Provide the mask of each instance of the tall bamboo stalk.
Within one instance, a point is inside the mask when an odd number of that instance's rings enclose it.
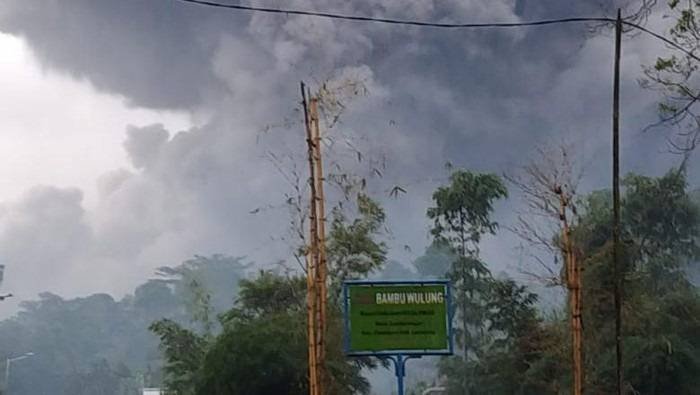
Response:
[[[317,204],[316,183],[314,178],[315,170],[314,162],[313,135],[309,113],[305,84],[302,81],[301,86],[302,99],[304,113],[309,166],[311,178],[310,183],[311,197],[309,211],[309,228],[310,232],[309,244],[306,249],[307,300],[307,332],[308,356],[309,395],[321,395],[319,383],[318,366],[318,355],[317,331],[318,291],[316,281],[318,251],[317,210],[316,206]]]
[[[560,187],[556,189],[560,199],[559,217],[562,225],[562,248],[565,262],[566,276],[566,284],[568,291],[570,313],[572,364],[572,377],[573,381],[572,392],[573,395],[581,395],[583,392],[583,363],[582,326],[581,271],[576,248],[571,236],[571,230],[567,216],[567,209],[569,205],[569,196],[565,195],[566,192]]]
[[[317,243],[316,291],[318,315],[318,320],[316,329],[317,343],[317,363],[318,379],[322,393],[326,377],[325,370],[325,349],[327,302],[327,264],[325,242],[325,200],[323,184],[324,180],[321,149],[322,144],[320,133],[318,106],[318,101],[315,97],[310,99],[310,120],[313,142],[314,178],[317,201],[315,207],[316,211],[315,215],[317,238]]]

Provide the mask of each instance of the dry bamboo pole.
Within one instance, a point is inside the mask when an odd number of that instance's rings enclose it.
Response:
[[[308,356],[309,395],[321,395],[318,385],[317,340],[316,328],[317,296],[316,281],[315,283],[317,268],[317,247],[316,194],[316,184],[314,181],[314,160],[312,132],[307,102],[305,85],[302,81],[301,86],[302,99],[304,113],[309,166],[311,178],[310,182],[311,196],[309,212],[310,222],[309,220],[310,234],[309,244],[306,249],[307,304],[307,332]]]
[[[562,243],[565,262],[566,276],[566,282],[568,293],[570,311],[572,372],[573,383],[572,390],[572,395],[581,395],[583,390],[582,326],[581,291],[581,272],[574,243],[571,237],[571,230],[566,213],[567,208],[569,204],[569,197],[565,195],[565,191],[560,187],[556,189],[560,199],[560,205],[559,214],[562,225]]]
[[[316,295],[318,303],[317,307],[318,311],[318,324],[316,328],[317,344],[317,364],[319,388],[321,393],[323,393],[325,378],[325,349],[327,301],[327,264],[325,242],[325,200],[323,184],[324,183],[322,157],[321,149],[322,143],[320,133],[320,122],[318,108],[318,101],[316,97],[310,99],[310,120],[313,142],[315,174],[314,173],[315,188],[317,196],[316,209],[315,217],[317,222],[316,228],[317,236],[317,246]]]

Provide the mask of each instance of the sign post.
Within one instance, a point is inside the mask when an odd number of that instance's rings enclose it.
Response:
[[[451,355],[453,351],[451,296],[449,282],[445,280],[426,280],[424,281],[345,281],[343,288],[345,327],[345,353],[350,356],[372,356],[389,359],[393,362],[397,379],[398,395],[404,395],[405,364],[408,359],[419,358],[425,355]]]

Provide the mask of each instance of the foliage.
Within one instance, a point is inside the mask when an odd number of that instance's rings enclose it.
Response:
[[[551,383],[551,377],[561,376],[564,355],[559,351],[563,343],[561,330],[562,326],[545,324],[539,316],[536,307],[537,297],[523,286],[510,279],[505,279],[494,279],[486,297],[488,324],[484,331],[485,335],[478,357],[465,362],[461,359],[453,358],[441,360],[440,369],[447,379],[448,394],[457,394],[469,393],[478,394],[539,394],[556,393],[556,383]],[[469,375],[468,379],[464,379],[465,369]]]
[[[622,224],[624,288],[623,320],[624,374],[628,393],[641,394],[697,394],[694,382],[700,371],[700,293],[688,277],[688,265],[699,265],[700,207],[696,198],[688,191],[684,169],[671,169],[666,175],[656,178],[631,174],[624,178],[624,193],[622,199]],[[524,287],[508,279],[492,279],[482,296],[484,324],[479,353],[465,362],[458,358],[441,360],[440,371],[446,378],[450,393],[495,394],[559,394],[567,392],[571,387],[569,327],[564,319],[567,306],[563,303],[561,309],[545,317],[536,307],[536,297]],[[613,393],[615,389],[614,305],[612,296],[611,229],[611,197],[609,191],[596,191],[584,197],[578,204],[580,218],[571,231],[581,249],[584,268],[584,343],[586,393]]]
[[[383,266],[386,260],[387,248],[385,243],[375,238],[380,235],[385,219],[385,213],[379,204],[364,194],[358,194],[356,200],[358,217],[351,219],[347,218],[347,214],[339,207],[333,210],[331,226],[328,238],[327,252],[329,263],[329,276],[335,289],[339,289],[339,284],[348,279],[365,277],[376,270]]]
[[[215,319],[215,315],[228,309],[238,293],[238,281],[246,277],[246,272],[253,264],[246,263],[242,257],[232,257],[219,254],[215,254],[207,257],[196,256],[175,267],[159,267],[156,273],[159,278],[151,281],[168,285],[177,299],[185,302],[187,309],[186,314],[204,325]]]
[[[137,287],[132,295],[126,295],[122,300],[114,300],[110,295],[98,294],[67,300],[51,293],[42,293],[37,300],[23,303],[22,308],[15,316],[0,322],[0,358],[3,360],[30,352],[35,355],[12,364],[10,383],[10,392],[19,395],[50,394],[63,395],[89,394],[132,395],[142,386],[158,387],[161,382],[161,356],[158,350],[158,337],[147,329],[154,320],[165,318],[186,328],[197,327],[190,322],[192,296],[184,276],[160,276]],[[216,256],[194,258],[188,266],[187,278],[199,278],[207,287],[213,306],[223,299],[229,298],[228,306],[232,303],[231,289],[235,287],[246,266],[241,258]]]
[[[624,179],[625,193],[622,202],[622,225],[624,245],[624,294],[625,304],[623,309],[625,362],[625,376],[631,388],[642,393],[691,393],[695,390],[682,378],[700,374],[700,366],[697,362],[698,346],[697,336],[691,335],[700,329],[693,315],[700,306],[700,298],[696,289],[689,281],[686,274],[687,265],[699,258],[700,208],[688,194],[684,170],[672,169],[662,177],[654,178],[630,174]],[[597,329],[586,334],[588,385],[590,389],[605,392],[613,389],[614,373],[611,362],[614,358],[612,297],[611,248],[609,239],[611,222],[607,193],[596,193],[589,196],[580,227],[574,231],[587,247],[584,282],[587,286],[584,296],[588,301],[584,316],[586,325]]]
[[[178,394],[230,394],[235,393],[258,394],[278,393],[291,394],[303,394],[308,392],[307,367],[305,296],[306,279],[300,277],[285,277],[269,272],[261,272],[256,279],[241,281],[241,293],[235,307],[221,316],[222,333],[214,337],[209,343],[203,338],[175,323],[161,321],[154,324],[151,329],[161,335],[161,342],[167,362],[166,369],[167,376],[166,387]],[[329,341],[327,366],[331,376],[328,384],[335,394],[368,393],[369,385],[360,373],[362,367],[375,367],[374,363],[367,361],[351,361],[346,359],[341,350],[342,328],[339,306],[331,306],[329,313]]]
[[[642,86],[662,93],[662,99],[658,106],[660,121],[656,124],[650,126],[669,125],[677,127],[676,135],[668,138],[668,142],[672,151],[686,154],[695,149],[700,142],[700,118],[697,114],[696,108],[700,88],[697,84],[697,75],[699,63],[695,54],[700,46],[700,3],[694,0],[688,1],[668,0],[665,14],[675,22],[666,35],[668,39],[688,52],[674,51],[674,54],[658,57],[654,64],[645,66],[644,70],[646,77],[642,82]]]
[[[204,361],[201,382],[198,386],[197,394],[231,394],[240,393],[253,394],[274,393],[297,394],[308,392],[306,380],[306,355],[305,308],[304,299],[306,283],[302,277],[286,278],[263,271],[255,280],[243,280],[241,284],[241,293],[236,306],[222,316],[223,333],[217,336],[207,353]]]
[[[631,174],[625,177],[622,209],[624,292],[623,320],[625,357],[624,366],[628,390],[639,394],[692,394],[696,391],[691,378],[700,374],[698,355],[700,326],[697,317],[700,301],[698,289],[687,280],[686,266],[697,261],[700,219],[699,207],[688,193],[684,170],[672,169],[664,177],[654,178]],[[582,215],[572,233],[582,249],[584,262],[584,331],[586,390],[591,393],[613,393],[615,388],[615,366],[614,319],[611,250],[611,200],[609,191],[598,191],[588,195],[581,204]],[[536,345],[529,361],[512,343],[504,348],[508,353],[489,351],[480,362],[481,367],[498,366],[495,384],[514,385],[518,383],[538,383],[534,388],[510,387],[505,393],[553,393],[568,388],[569,374],[566,361],[568,329],[562,322],[549,320],[529,327],[530,331],[519,331],[515,339]],[[505,380],[500,372],[509,371],[511,366],[513,380]],[[510,365],[509,362],[528,361],[527,366]],[[516,322],[529,322],[521,317]]]
[[[435,238],[436,242],[449,246],[461,256],[478,255],[478,244],[483,236],[488,233],[493,234],[498,226],[490,217],[493,210],[493,204],[496,200],[507,197],[507,190],[499,176],[488,174],[478,174],[463,170],[459,170],[450,175],[450,185],[437,188],[433,195],[435,206],[428,209],[427,215],[433,222],[431,233]]]
[[[427,216],[434,221],[431,233],[434,237],[434,244],[450,251],[454,256],[448,275],[452,282],[457,299],[456,305],[461,321],[459,341],[463,347],[465,360],[469,358],[469,350],[476,351],[479,345],[479,336],[483,331],[483,323],[485,319],[485,302],[482,297],[489,291],[491,273],[486,266],[478,257],[479,243],[484,234],[496,232],[497,223],[490,218],[494,201],[507,196],[507,190],[498,176],[487,174],[476,174],[461,170],[453,173],[450,177],[450,185],[437,188],[433,196],[435,206],[428,209]]]
[[[180,395],[193,395],[198,372],[203,360],[206,344],[206,339],[183,327],[175,322],[168,319],[163,319],[153,323],[148,329],[159,336],[161,346],[166,362],[164,368],[165,377],[164,384],[168,389]]]
[[[149,335],[139,313],[127,302],[118,302],[108,295],[100,294],[67,300],[51,293],[42,293],[39,300],[23,303],[23,309],[16,316],[0,322],[0,341],[3,360],[30,352],[32,356],[13,363],[8,390],[15,394],[51,393],[56,394],[80,394],[91,389],[92,393],[109,393],[113,390],[131,387],[138,377],[130,371],[139,369],[150,362],[149,348],[155,351],[155,342],[149,342]],[[121,369],[128,364],[131,369]]]
[[[468,171],[461,170],[451,173],[449,185],[440,187],[433,194],[434,206],[428,209],[427,215],[433,222],[431,233],[434,238],[434,245],[449,251],[454,255],[447,275],[452,281],[455,297],[455,304],[460,324],[457,331],[457,340],[462,349],[461,359],[452,359],[443,362],[441,369],[447,376],[453,378],[449,387],[452,392],[471,392],[470,388],[474,383],[474,362],[478,360],[486,343],[486,336],[489,307],[488,295],[491,291],[492,282],[490,270],[479,258],[479,244],[484,234],[495,233],[498,224],[490,218],[494,201],[507,196],[507,191],[499,177],[489,174],[476,174]]]
[[[284,277],[268,272],[262,272],[253,280],[245,280],[241,285],[241,296],[235,307],[222,316],[223,333],[218,336],[207,353],[204,363],[202,378],[197,390],[197,394],[228,394],[235,393],[258,394],[308,394],[305,299],[306,281],[301,277]],[[342,330],[340,310],[333,305],[329,315],[329,341],[327,365],[331,376],[329,383],[329,393],[342,394],[367,393],[369,388],[368,383],[361,377],[358,363],[345,359],[341,349]]]
[[[13,364],[9,390],[14,394],[135,394],[139,386],[164,384],[178,395],[257,394],[302,394],[307,392],[305,278],[265,271],[250,279],[243,259],[218,256],[196,257],[175,268],[160,268],[158,277],[139,286],[134,293],[118,301],[103,293],[69,300],[46,292],[37,300],[25,303],[17,316],[0,322],[0,359],[32,352],[36,355]],[[420,276],[437,276],[446,270],[453,281],[458,312],[459,344],[467,349],[467,357],[445,358],[438,365],[451,394],[562,394],[570,388],[569,328],[565,319],[567,306],[546,314],[537,309],[537,296],[511,278],[495,278],[479,256],[479,241],[498,229],[491,217],[494,202],[507,194],[497,177],[461,171],[454,173],[450,184],[437,190],[428,216],[433,222],[434,242],[414,264]],[[683,167],[656,178],[632,174],[624,177],[622,205],[625,376],[630,394],[695,394],[700,367],[700,293],[690,274],[700,266],[700,197],[689,191]],[[370,385],[362,376],[363,370],[379,367],[375,359],[347,359],[342,352],[342,326],[340,301],[335,294],[342,278],[365,278],[386,266],[387,246],[381,241],[385,217],[380,205],[361,194],[354,209],[334,212],[329,229],[328,256],[334,277],[328,309],[328,394],[368,394]],[[586,393],[612,393],[614,389],[614,313],[612,297],[611,230],[611,192],[595,191],[578,200],[579,219],[572,228],[584,267],[584,333]],[[405,268],[399,265],[390,269],[399,276]]]
[[[308,392],[306,330],[306,278],[297,276],[284,276],[263,270],[254,279],[242,279],[239,284],[239,295],[233,307],[218,317],[222,332],[210,335],[202,329],[198,334],[195,328],[188,329],[169,321],[156,322],[150,328],[161,336],[161,346],[168,363],[165,368],[167,389],[180,394],[203,394],[210,395],[239,393],[252,394],[302,394]],[[328,393],[343,395],[369,392],[369,384],[361,375],[362,369],[377,367],[376,361],[366,358],[351,360],[346,358],[342,351],[342,324],[340,300],[337,296],[341,280],[348,278],[363,278],[384,265],[386,258],[386,245],[376,239],[381,232],[385,218],[382,208],[367,196],[359,194],[356,201],[357,217],[349,218],[345,211],[335,210],[327,243],[329,266],[332,278],[328,309],[327,348]],[[210,299],[199,297],[206,304]]]

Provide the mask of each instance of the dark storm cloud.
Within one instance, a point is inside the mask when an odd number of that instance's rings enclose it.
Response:
[[[42,1],[5,0],[0,6],[0,31],[24,37],[38,57],[47,67],[61,71],[80,79],[87,79],[99,89],[125,96],[129,105],[159,108],[187,108],[200,102],[204,94],[217,90],[208,62],[217,43],[207,25],[211,23],[221,28],[223,24],[216,15],[199,9],[173,6],[171,2],[132,0],[118,1],[98,0]],[[233,26],[243,21],[230,15],[226,23]]]
[[[132,105],[160,108],[186,108],[200,103],[204,96],[217,91],[219,86],[212,71],[210,62],[222,33],[243,34],[246,28],[253,31],[265,26],[261,23],[248,26],[249,14],[223,11],[187,5],[173,1],[142,1],[138,0],[108,1],[103,0],[39,1],[5,0],[0,8],[0,30],[26,38],[33,49],[46,66],[68,73],[78,78],[86,78],[100,89],[124,95]],[[298,7],[376,14],[389,12],[398,17],[412,17],[436,19],[451,18],[471,18],[495,15],[488,12],[468,13],[462,11],[497,9],[498,7],[467,7],[455,2],[415,2],[377,1],[355,2],[353,6],[339,2],[316,1],[298,3]],[[375,45],[363,31],[388,31],[384,27],[364,26],[360,24],[298,18],[302,23],[332,26],[334,31],[345,30],[342,39],[344,44],[355,42],[367,46]],[[459,46],[454,47],[446,35],[440,35],[434,43],[439,52],[441,43],[447,43],[447,49],[459,52]],[[289,18],[260,16],[253,17],[279,24],[289,23]],[[341,49],[320,45],[326,51],[315,57],[328,59],[328,54]],[[347,51],[342,56],[344,60],[357,59],[357,55]],[[270,2],[272,6],[290,6],[285,2]],[[483,34],[470,34],[469,39],[482,38]],[[547,8],[538,3],[538,10]],[[528,16],[537,17],[536,13],[530,12]],[[450,73],[450,69],[437,71]],[[547,1],[551,5],[559,2]],[[387,42],[392,48],[395,43]],[[430,37],[421,40],[430,41]]]
[[[153,267],[176,263],[195,253],[247,254],[262,264],[289,257],[293,243],[285,239],[289,218],[282,204],[290,187],[269,157],[282,158],[282,170],[303,169],[304,146],[299,114],[292,111],[299,101],[298,82],[302,78],[316,87],[325,79],[365,81],[369,94],[349,100],[340,123],[333,132],[337,146],[327,148],[330,163],[349,140],[373,159],[387,162],[382,178],[371,179],[371,191],[385,202],[392,231],[388,236],[395,255],[406,260],[419,253],[428,241],[425,214],[432,190],[445,179],[444,162],[492,172],[507,171],[526,160],[535,145],[571,139],[580,145],[583,157],[595,164],[589,174],[591,188],[607,184],[610,113],[611,37],[586,35],[586,26],[572,25],[514,30],[447,31],[345,22],[294,16],[249,15],[188,6],[172,1],[35,1],[5,0],[0,6],[0,30],[23,36],[47,67],[87,80],[102,90],[121,95],[134,106],[183,109],[208,115],[205,123],[186,131],[168,130],[158,125],[128,127],[124,147],[134,168],[109,171],[99,182],[99,204],[86,215],[74,195],[71,223],[84,248],[79,256],[57,254],[56,263],[105,268],[116,280],[107,285],[116,292],[140,281]],[[461,21],[508,21],[595,13],[597,3],[548,1],[455,1],[396,0],[347,2],[311,0],[294,3],[298,8],[415,19]],[[653,117],[653,97],[638,90],[639,63],[653,58],[643,43],[626,46],[624,82],[625,104],[623,126],[630,136]],[[486,242],[485,255],[498,267],[512,267],[513,237],[504,235]],[[636,152],[659,141],[624,139],[629,166]],[[352,157],[337,159],[358,172],[371,173],[372,161],[356,161]],[[5,219],[1,221],[7,235],[26,235],[20,222]],[[498,216],[502,223],[512,219],[515,203],[500,206]],[[409,192],[398,199],[388,199],[387,189],[402,184]],[[30,196],[12,206],[9,212],[25,212]],[[654,159],[638,163],[644,171],[658,167]],[[287,1],[270,2],[264,5],[287,6]],[[38,258],[25,264],[43,267]],[[82,289],[98,290],[101,282]],[[291,120],[291,127],[276,127]]]

